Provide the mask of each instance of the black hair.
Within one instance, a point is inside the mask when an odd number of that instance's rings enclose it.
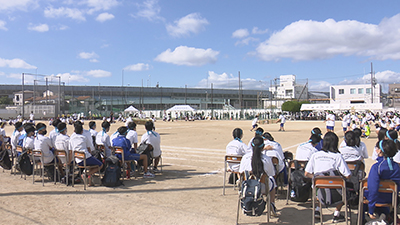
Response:
[[[126,135],[126,134],[128,130],[129,129],[125,126],[122,126],[117,129],[119,130],[117,130],[120,135]]]
[[[103,129],[104,128],[106,129],[110,127],[110,123],[107,121],[103,121],[101,125]]]
[[[398,139],[398,134],[396,130],[390,130],[386,132],[386,136],[395,143],[398,150],[400,150],[400,143]]]
[[[390,140],[381,140],[376,143],[376,147],[381,150],[385,158],[386,157],[390,157],[388,158],[395,156],[398,151],[397,147],[394,141]]]
[[[353,131],[356,137],[356,144],[354,144],[358,147],[360,147],[361,142],[361,138],[362,132],[360,128],[355,128]]]
[[[145,126],[145,127],[147,131],[152,131],[154,126],[154,125],[152,121],[146,121]]]
[[[89,124],[89,128],[94,129],[92,128],[96,126],[96,125],[95,121],[90,121]]]
[[[34,132],[36,130],[34,126],[31,124],[29,124],[24,127],[25,131],[27,134],[31,132]]]
[[[317,134],[312,134],[309,140],[310,140],[311,144],[316,145],[314,144],[318,144],[321,140],[321,136]]]
[[[387,129],[385,128],[381,128],[378,133],[378,138],[379,142],[380,140],[384,140],[386,136]]]
[[[83,125],[83,123],[79,120],[78,120],[74,122],[74,124],[78,124]]]
[[[269,132],[265,132],[262,136],[266,139],[270,141],[274,141],[274,139],[270,133]]]
[[[233,137],[234,138],[236,139],[237,138],[241,139],[243,135],[243,130],[240,128],[235,128],[232,133]]]
[[[22,127],[22,122],[19,122],[15,123],[14,127],[16,128],[14,129],[18,129]]]
[[[264,132],[263,128],[259,127],[258,127],[255,132],[255,136],[261,136]]]
[[[356,136],[355,132],[351,131],[347,131],[349,132],[346,132],[344,137],[346,145],[350,147],[355,147],[357,143]]]
[[[52,121],[52,125],[55,127],[57,127],[60,122],[61,122],[60,119],[57,118]]]
[[[326,152],[328,152],[339,153],[338,148],[338,143],[339,139],[337,135],[333,132],[329,132],[324,135],[323,142],[322,150]]]
[[[45,128],[46,130],[46,125],[43,123],[38,123],[36,126],[36,130],[41,133],[41,130],[42,132]]]
[[[83,127],[81,123],[75,123],[74,126],[74,130],[76,134],[82,134],[83,132]]]
[[[258,136],[257,136],[253,138],[252,143],[252,149],[253,151],[251,164],[252,168],[252,173],[258,178],[260,178],[263,173],[265,173],[264,169],[264,165],[261,159],[262,157],[262,153],[264,146],[264,141],[262,137]]]
[[[322,132],[319,127],[316,127],[312,129],[311,134],[317,134],[318,136],[318,134],[322,135]]]
[[[130,122],[128,123],[128,127],[130,130],[134,130],[136,127],[136,123],[134,122]]]
[[[60,132],[64,131],[67,126],[66,123],[62,122],[60,122],[57,126],[58,131]]]

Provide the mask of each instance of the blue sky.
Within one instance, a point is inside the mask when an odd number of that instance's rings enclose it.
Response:
[[[28,73],[48,75],[52,81],[58,81],[57,76],[67,85],[123,85],[140,86],[154,86],[158,83],[164,87],[210,87],[212,82],[214,88],[237,88],[239,70],[244,89],[267,89],[271,80],[281,75],[294,74],[300,80],[308,79],[310,90],[328,90],[329,85],[339,84],[370,83],[369,76],[372,61],[378,83],[385,86],[389,83],[400,82],[400,1],[395,0],[381,1],[358,0],[352,1],[294,1],[194,0],[139,0],[0,0],[0,77],[5,84],[21,84],[21,73]],[[35,78],[42,85],[43,76],[26,76],[25,81],[32,83]]]

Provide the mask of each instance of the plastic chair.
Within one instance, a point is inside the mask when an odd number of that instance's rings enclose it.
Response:
[[[265,187],[266,193],[263,193],[263,196],[266,196],[267,214],[267,223],[269,223],[271,215],[271,202],[269,189],[269,177],[265,174],[263,174],[260,179],[260,182],[265,184]],[[238,224],[239,220],[240,212],[239,214],[241,203],[241,194],[239,191],[238,204],[237,213],[237,217],[236,224]],[[241,173],[240,176],[240,181],[239,185],[241,186],[241,183],[245,180],[247,180],[245,173]]]
[[[342,177],[338,176],[318,176],[313,178],[312,199],[312,208],[313,206],[312,215],[312,224],[315,224],[315,203],[317,196],[316,192],[317,194],[317,188],[337,189],[341,188],[342,190],[342,199],[344,204],[345,210],[345,214],[346,224],[348,225],[348,211],[346,193],[346,182]],[[323,223],[322,204],[320,200],[319,202],[320,212],[320,221],[322,225]]]
[[[288,172],[288,179],[289,183],[288,188],[286,200],[286,205],[288,205],[289,198],[291,186],[290,184],[291,178],[290,179],[292,171],[292,170],[299,169],[297,168],[296,167],[296,162],[294,161],[297,161],[297,164],[299,168],[304,168],[303,169],[306,167],[308,161],[304,161],[294,160],[293,161],[289,161]]]
[[[376,203],[375,206],[378,207],[392,207],[394,211],[394,220],[393,224],[397,224],[397,192],[398,188],[396,183],[394,181],[390,180],[381,180],[379,184],[379,190],[377,191],[384,193],[392,193],[392,201],[393,202],[384,204],[380,203]],[[367,204],[370,202],[366,199],[364,199],[364,191],[368,189],[368,186],[367,179],[363,179],[360,186],[360,190],[358,212],[357,224],[362,224],[362,216],[364,212],[363,209],[363,204]]]
[[[240,176],[240,173],[238,172],[234,172],[229,169],[228,171],[228,163],[236,164],[240,164],[242,157],[243,156],[237,155],[225,155],[224,165],[224,169],[223,186],[223,195],[225,195],[225,189],[226,177],[226,173],[231,172],[239,176]],[[235,183],[237,182],[235,181],[234,181]],[[235,185],[234,186],[235,188]]]
[[[85,152],[77,151],[73,151],[73,168],[72,174],[74,174],[74,171],[76,167],[80,169],[83,169],[83,171],[85,179],[83,179],[84,185],[84,190],[86,190],[87,182],[86,176],[87,178],[86,171],[89,169],[96,168],[98,169],[99,177],[100,175],[100,166],[96,165],[87,165],[86,162],[86,156]],[[83,160],[84,164],[85,165],[81,166],[77,164],[75,159],[79,159]],[[72,183],[72,187],[74,187],[74,178],[73,176]],[[79,175],[81,175],[81,172],[79,172]]]
[[[123,178],[125,179],[127,178],[127,175],[125,171],[126,171],[125,168],[125,163],[129,164],[133,162],[135,163],[135,160],[125,160],[124,153],[124,152],[123,148],[118,146],[114,146],[114,154],[120,154],[121,156],[122,165],[123,171]],[[138,166],[135,166],[135,170],[134,175],[135,173],[135,179],[137,178],[136,171],[136,167]],[[129,179],[130,177],[130,176],[128,177]]]
[[[36,150],[32,150],[32,154],[33,168],[33,185],[35,182],[34,174],[35,170],[35,167],[39,166],[41,167],[42,185],[43,187],[44,185],[44,167],[47,166],[54,166],[54,180],[56,184],[56,161],[54,156],[53,159],[54,163],[43,163],[44,160],[42,152],[40,149],[34,149]],[[35,160],[39,157],[40,161]]]

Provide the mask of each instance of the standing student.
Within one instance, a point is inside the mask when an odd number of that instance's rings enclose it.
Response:
[[[350,125],[351,117],[349,111],[345,111],[343,116],[341,117],[342,121],[343,135],[345,134],[347,130]]]
[[[349,178],[351,174],[349,169],[343,157],[340,153],[338,149],[338,139],[337,135],[333,132],[329,132],[324,136],[324,140],[322,150],[318,152],[313,154],[307,164],[305,171],[305,176],[312,178],[315,176],[320,176],[326,174],[330,175],[334,175],[333,171],[337,171],[343,175],[344,177]],[[333,218],[333,222],[344,221],[345,217],[339,213],[343,205],[343,202],[341,202],[341,190],[331,189],[331,195],[332,203],[339,202],[334,213]],[[320,200],[323,199],[323,190],[319,189],[317,193]],[[320,218],[320,209],[318,206],[316,209],[315,216],[316,218]],[[322,201],[324,204],[326,202]]]
[[[256,115],[252,122],[252,128],[249,130],[252,131],[258,127],[257,122],[258,124],[258,115]]]
[[[286,119],[284,115],[280,112],[278,112],[278,119],[276,123],[279,123],[280,121],[280,127],[278,131],[285,131],[284,126]]]
[[[327,112],[325,123],[326,121],[326,126],[327,132],[334,132],[335,120],[335,116],[333,112],[329,110]]]

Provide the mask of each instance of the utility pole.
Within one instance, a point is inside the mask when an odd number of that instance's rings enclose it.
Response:
[[[374,101],[374,80],[373,65],[371,61],[371,103],[375,102]]]

